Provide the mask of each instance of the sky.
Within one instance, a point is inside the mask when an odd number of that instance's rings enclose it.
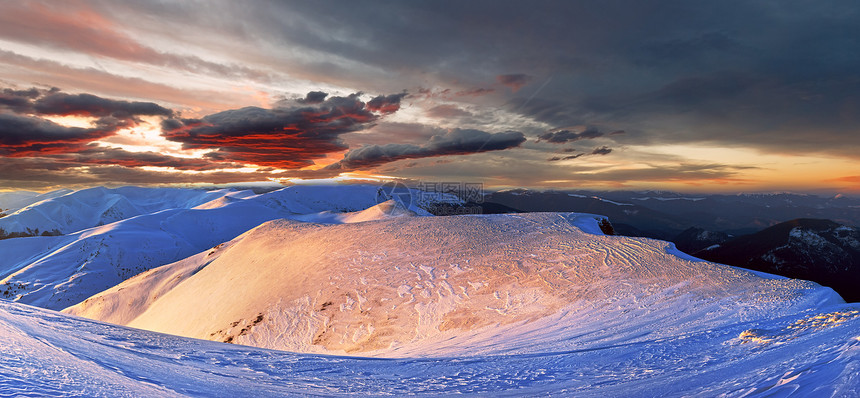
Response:
[[[475,1],[391,2],[293,1],[52,1],[0,0],[0,190],[44,190],[102,185],[185,185],[401,178],[405,181],[483,183],[485,188],[592,189],[655,189],[688,192],[759,192],[782,191],[860,194],[860,3],[849,1]]]

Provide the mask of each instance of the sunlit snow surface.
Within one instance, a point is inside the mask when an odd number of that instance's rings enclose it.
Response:
[[[616,344],[584,350],[517,355],[416,359],[377,359],[288,353],[184,338],[114,326],[20,304],[0,300],[0,337],[2,341],[2,360],[0,364],[0,396],[29,395],[76,396],[156,396],[363,395],[450,394],[617,396],[792,396],[859,396],[860,386],[860,305],[839,305],[789,317],[740,324],[656,340]],[[751,333],[769,336],[763,340],[749,339]],[[808,322],[816,316],[833,321]]]
[[[189,209],[162,211],[79,232],[72,236],[9,239],[1,248],[8,262],[27,264],[24,253],[50,253],[17,274],[37,284],[44,273],[58,281],[78,265],[55,248],[63,238],[83,245],[93,237],[129,235],[106,246],[142,252],[139,233],[148,221],[185,240],[233,239],[197,254],[166,256],[175,262],[141,273],[65,311],[98,319],[217,341],[199,340],[109,324],[0,299],[0,396],[380,396],[427,395],[655,397],[690,396],[713,397],[860,396],[860,304],[844,304],[833,291],[810,282],[792,280],[702,261],[677,251],[670,242],[602,235],[595,215],[561,213],[444,217],[411,217],[417,212],[388,203],[360,212],[376,202],[373,189],[358,187],[365,203],[328,203],[326,191],[316,195],[286,190],[267,195],[223,196]],[[213,223],[164,222],[174,213]],[[266,222],[234,238],[246,223],[255,225],[284,213],[290,218]],[[216,342],[227,341],[286,350],[280,351]],[[73,287],[80,288],[95,292],[95,283]],[[210,248],[202,241],[189,247]]]

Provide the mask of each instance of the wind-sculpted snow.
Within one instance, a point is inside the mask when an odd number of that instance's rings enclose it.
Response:
[[[600,235],[599,216],[555,213],[443,217],[374,217],[372,211],[343,215],[322,212],[308,218],[328,224],[282,219],[267,222],[229,241],[168,265],[145,272],[66,310],[79,315],[215,341],[193,339],[113,325],[0,299],[0,396],[28,396],[437,396],[464,395],[609,397],[698,396],[759,397],[786,396],[859,396],[860,384],[860,305],[843,303],[832,290],[811,283],[705,262],[678,252],[670,242]],[[193,212],[226,211],[254,201],[232,201]],[[392,202],[378,206],[383,215],[410,214]],[[225,342],[290,350],[277,351]],[[344,353],[361,356],[334,356],[321,354]]]
[[[184,338],[111,325],[0,300],[0,396],[86,396],[90,397],[143,396],[403,396],[407,395],[438,396],[462,395],[615,397],[696,396],[761,397],[788,396],[811,397],[853,397],[860,393],[860,316],[843,316],[844,320],[801,330],[779,343],[748,343],[743,337],[747,330],[782,330],[812,317],[856,312],[860,306],[843,304],[780,317],[774,316],[704,330],[682,331],[659,338],[621,340],[580,349],[511,355],[462,355],[440,358],[377,359],[293,353]],[[597,325],[583,325],[581,338],[606,332]],[[498,339],[518,337],[503,333]]]
[[[227,241],[267,221],[287,217],[326,223],[358,222],[414,214],[398,202],[388,201],[369,208],[362,207],[366,202],[376,204],[378,186],[354,186],[324,200],[330,192],[326,189],[310,187],[294,187],[259,195],[246,191],[217,193],[218,198],[189,208],[165,209],[62,236],[45,236],[0,240],[0,252],[4,257],[0,265],[0,297],[52,309],[63,309],[146,270],[177,261]],[[291,201],[297,189],[305,194],[298,204]],[[329,210],[363,210],[350,213],[334,213]],[[148,196],[142,195],[135,201],[142,204]],[[203,200],[198,198],[183,205],[189,206]],[[320,200],[311,200],[316,192]],[[319,213],[306,214],[299,211]]]
[[[75,314],[171,334],[300,352],[392,357],[431,356],[462,356],[556,352],[644,342],[793,314],[842,300],[833,291],[810,282],[768,276],[683,256],[669,243],[648,239],[599,235],[598,216],[566,213],[537,213],[513,215],[390,218],[366,223],[326,225],[278,219],[259,226],[217,250],[143,274],[67,310]],[[177,281],[166,288],[163,281]],[[161,286],[151,295],[151,286]]]

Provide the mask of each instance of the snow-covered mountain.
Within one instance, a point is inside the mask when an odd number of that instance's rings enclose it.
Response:
[[[672,244],[643,238],[605,236],[599,230],[599,216],[578,214],[533,213],[529,214],[445,217],[400,217],[362,223],[322,225],[288,220],[270,221],[220,247],[179,262],[144,273],[66,310],[73,314],[176,335],[299,352],[393,357],[515,354],[564,351],[659,339],[746,322],[794,314],[821,305],[842,302],[838,295],[813,283],[764,275],[691,258],[676,250]]]
[[[23,207],[0,219],[0,229],[7,234],[20,233],[35,235],[42,233],[66,234],[165,209],[190,208],[233,192],[226,190],[202,190],[171,188],[155,188],[125,187],[113,189],[97,187],[75,191],[57,191],[32,198],[39,200]]]
[[[739,195],[704,194],[683,194],[668,192],[642,192],[620,191],[603,192],[589,191],[537,191],[520,189],[501,191],[488,194],[484,198],[486,204],[499,204],[522,211],[552,211],[597,213],[609,217],[618,232],[623,235],[648,237],[669,240],[691,227],[723,232],[737,236],[752,233],[788,220],[799,218],[829,219],[845,225],[860,225],[860,197],[840,195],[828,197],[799,194],[761,194]]]
[[[797,278],[812,280],[835,289],[848,301],[860,301],[860,230],[854,227],[839,224],[829,220],[809,219],[797,219],[770,227],[754,234],[742,236],[705,249],[694,254],[710,260]]]
[[[170,191],[140,189],[141,195],[118,195],[109,190],[87,190],[86,195],[102,192],[101,199],[93,199],[88,207],[81,207],[72,225],[94,221],[93,214],[100,213],[99,200],[115,203],[121,202],[156,211],[61,236],[43,236],[0,240],[0,251],[4,257],[0,267],[0,297],[53,309],[65,308],[141,272],[182,259],[229,240],[266,221],[288,217],[319,223],[356,222],[406,214],[428,214],[415,204],[408,210],[399,201],[378,204],[380,187],[369,185],[350,185],[337,190],[323,186],[295,186],[260,195],[247,191]],[[10,217],[39,213],[42,207],[65,208],[69,202],[67,194],[57,205],[48,200],[30,207],[34,213],[20,212]],[[155,196],[176,193],[171,200],[163,201],[164,210],[157,209]],[[348,211],[343,214],[332,211]]]
[[[0,301],[0,396],[188,396],[403,395],[630,396],[857,396],[860,392],[860,304],[845,304],[833,290],[808,282],[707,262],[684,254],[665,241],[601,234],[602,216],[571,213],[544,213],[438,217],[424,217],[427,198],[413,202],[374,185],[333,188],[294,187],[259,195],[246,191],[229,191],[192,206],[160,210],[60,236],[17,238],[0,241],[3,256],[0,292],[20,302]],[[27,301],[54,308],[92,296],[60,313],[23,304]],[[121,273],[143,272],[120,283]],[[456,202],[456,198],[441,197],[433,200]],[[204,339],[189,339],[152,330]]]
[[[701,228],[691,227],[674,237],[671,241],[676,244],[677,248],[683,252],[693,254],[698,251],[710,247],[721,244],[733,238],[733,236],[723,232],[706,230]]]
[[[0,192],[0,212],[8,215],[13,212],[37,202],[65,195],[74,191],[67,189],[61,189],[45,193],[41,193],[29,191]]]

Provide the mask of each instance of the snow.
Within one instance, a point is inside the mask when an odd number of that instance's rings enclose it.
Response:
[[[42,194],[37,192],[25,191],[0,192],[0,211],[7,213],[14,212],[22,208],[43,200],[51,199],[57,197],[70,193],[73,190],[61,189]]]
[[[678,252],[671,243],[647,239],[601,235],[596,225],[600,216],[566,213],[534,213],[528,214],[445,217],[395,217],[364,223],[327,225],[286,220],[270,221],[232,241],[212,258],[203,255],[138,276],[65,311],[75,314],[165,333],[297,352],[385,357],[436,357],[474,355],[513,355],[588,349],[605,345],[647,341],[801,312],[819,305],[842,302],[833,291],[810,282],[767,277],[741,269],[705,262]],[[182,280],[153,296],[150,288],[173,278]],[[119,304],[135,303],[132,309]]]
[[[328,211],[318,213],[290,216],[291,219],[301,221],[328,224],[352,223],[372,221],[395,217],[410,216],[417,216],[416,212],[408,209],[400,202],[392,199],[360,211],[339,213],[335,213]]]
[[[700,396],[857,396],[860,392],[860,317],[855,316],[860,307],[845,304],[707,330],[685,332],[659,339],[612,343],[585,349],[518,355],[481,355],[464,357],[379,359],[292,353],[192,339],[121,327],[0,300],[0,334],[3,340],[0,365],[0,389],[5,395],[114,397],[119,396],[341,396],[468,395],[605,397]],[[582,329],[587,334],[602,334],[598,324]],[[810,324],[811,319],[837,319]],[[758,340],[749,337],[753,334],[764,337]],[[799,324],[810,327],[793,328]]]
[[[599,200],[600,201],[620,206],[632,206],[632,204],[626,203],[622,203],[596,196],[590,196],[590,198]],[[568,196],[580,198],[588,198],[589,196],[578,194],[568,193]]]
[[[655,199],[653,200],[664,201],[686,200],[689,201],[700,201],[706,199],[702,197],[638,197],[630,199],[644,201]]]
[[[4,260],[0,275],[15,302],[0,299],[0,396],[404,396],[494,395],[509,396],[858,396],[860,389],[860,304],[845,304],[833,290],[811,283],[712,263],[681,253],[673,244],[650,239],[603,235],[599,214],[547,213],[421,217],[422,201],[380,197],[380,187],[359,185],[336,188],[299,186],[257,195],[247,191],[224,191],[186,201],[166,200],[179,207],[161,208],[133,193],[121,195],[137,208],[153,211],[60,236],[0,240]],[[104,194],[82,209],[100,208],[99,200],[111,201],[116,191],[100,191]],[[62,313],[26,304],[57,308],[73,304]]]
[[[125,187],[113,189],[98,187],[76,191],[58,191],[41,196],[42,200],[28,205],[0,219],[0,228],[7,232],[46,231],[57,231],[63,234],[71,233],[93,227],[160,210],[178,208],[189,208],[210,201],[231,191],[224,190],[209,191],[173,188],[153,188]]]
[[[4,261],[0,266],[0,297],[58,310],[77,303],[94,294],[109,288],[141,272],[177,261],[227,241],[267,221],[282,218],[293,218],[315,223],[354,223],[392,217],[429,214],[413,202],[409,210],[401,202],[389,201],[377,205],[379,187],[370,185],[352,185],[344,187],[295,186],[259,195],[246,191],[210,191],[128,187],[112,190],[104,188],[79,191],[33,205],[9,217],[19,222],[26,215],[45,215],[45,209],[53,209],[69,216],[67,226],[80,226],[94,223],[96,219],[104,221],[104,203],[110,203],[109,208],[117,209],[116,203],[124,203],[135,211],[117,210],[117,217],[135,215],[121,220],[56,237],[34,237],[0,240],[0,253],[4,253]],[[156,211],[136,216],[141,209]],[[56,215],[44,219],[55,223]],[[160,200],[165,209],[157,208]]]
[[[592,198],[594,198],[604,202],[619,206],[632,206],[632,204],[627,203],[623,203],[610,200],[604,198],[596,197],[596,196]]]
[[[830,243],[825,239],[813,231],[802,228],[796,227],[791,229],[789,233],[789,239],[801,242],[807,246],[815,248],[819,248],[824,246]]]

